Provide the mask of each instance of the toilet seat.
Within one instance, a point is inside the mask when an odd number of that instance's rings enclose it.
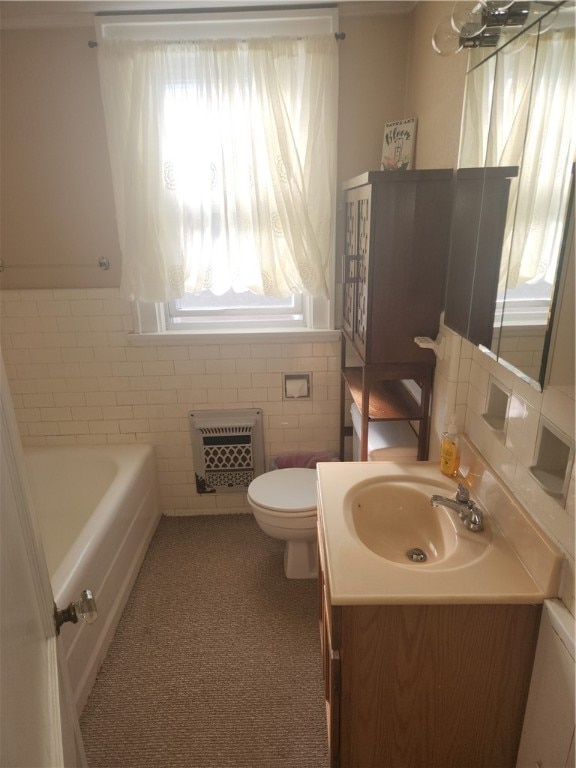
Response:
[[[248,500],[263,508],[287,514],[292,513],[315,512],[317,505],[317,484],[316,471],[312,469],[297,468],[279,469],[257,476],[250,484],[248,490]]]

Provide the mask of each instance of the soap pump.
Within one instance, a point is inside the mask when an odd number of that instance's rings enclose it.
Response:
[[[442,434],[440,456],[440,469],[443,474],[450,477],[456,477],[460,466],[460,448],[458,434],[458,429],[456,423],[456,414],[452,414],[447,430]]]

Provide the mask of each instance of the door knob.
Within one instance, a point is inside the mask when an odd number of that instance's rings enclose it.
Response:
[[[71,602],[65,609],[58,609],[54,603],[54,618],[57,636],[59,635],[62,624],[67,622],[76,623],[81,619],[89,624],[94,623],[97,618],[97,611],[95,598],[90,590],[83,590],[79,600],[75,602]]]

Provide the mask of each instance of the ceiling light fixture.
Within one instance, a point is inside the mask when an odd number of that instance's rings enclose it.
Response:
[[[472,2],[455,2],[450,17],[445,18],[437,25],[432,37],[432,46],[437,53],[444,56],[452,55],[465,48],[494,47],[498,45],[503,30],[515,31],[515,28],[522,28],[530,16],[531,2],[517,2],[506,0],[472,0]]]

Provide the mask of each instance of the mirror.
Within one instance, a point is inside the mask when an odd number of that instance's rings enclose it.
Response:
[[[541,9],[544,4],[517,3],[529,7],[534,21],[493,49],[481,47],[470,51],[470,66],[467,78],[459,163],[455,184],[455,199],[444,322],[539,389],[543,387],[554,356],[549,354],[554,336],[554,314],[559,304],[564,266],[570,241],[567,234],[573,184],[574,142],[574,7],[566,8],[563,3]],[[574,348],[571,363],[565,369],[574,371]]]

